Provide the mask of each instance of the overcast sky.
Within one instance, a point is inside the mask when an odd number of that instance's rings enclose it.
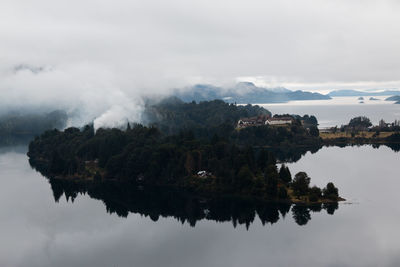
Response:
[[[65,1],[43,0],[2,0],[0,6],[0,88],[4,102],[22,104],[33,99],[36,103],[49,104],[62,99],[63,103],[78,102],[82,105],[95,105],[91,99],[97,94],[113,96],[106,99],[97,97],[97,101],[104,105],[114,99],[122,102],[128,96],[134,100],[138,93],[158,92],[195,83],[209,83],[224,85],[240,80],[249,80],[265,86],[285,86],[290,89],[323,90],[343,88],[400,88],[400,0],[394,0],[303,0],[287,1],[283,0],[243,1],[229,0],[173,1],[157,0],[136,1],[130,0],[71,0]]]

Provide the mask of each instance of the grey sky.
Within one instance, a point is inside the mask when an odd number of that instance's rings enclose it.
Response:
[[[202,82],[224,85],[240,80],[251,80],[265,86],[285,86],[291,89],[324,90],[343,88],[400,88],[400,1],[391,0],[335,0],[257,1],[253,0],[239,1],[231,0],[173,1],[128,1],[76,0],[62,1],[41,0],[33,1],[3,0],[0,5],[0,89],[7,103],[25,103],[23,99],[49,104],[61,99],[65,103],[78,102],[82,105],[96,105],[82,96],[117,94],[133,99],[138,93],[163,92],[167,89]],[[43,69],[39,74],[26,69],[14,70],[20,64]],[[97,99],[104,105],[110,99]]]

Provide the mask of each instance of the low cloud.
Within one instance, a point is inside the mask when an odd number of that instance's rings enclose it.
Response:
[[[141,119],[136,113],[143,109],[140,96],[166,94],[174,88],[181,88],[197,83],[209,83],[221,86],[232,83],[239,77],[269,77],[263,81],[267,87],[284,86],[290,89],[309,89],[313,91],[339,89],[336,85],[354,85],[359,90],[357,83],[374,83],[380,90],[387,86],[398,87],[400,68],[400,3],[394,0],[338,1],[320,0],[218,1],[204,0],[187,2],[178,0],[164,1],[115,1],[73,0],[65,2],[46,0],[3,0],[0,12],[0,52],[0,113],[12,109],[26,109],[45,110],[51,108],[62,108],[74,115],[71,125],[96,120],[96,125],[110,125],[109,120],[123,121],[127,118]]]

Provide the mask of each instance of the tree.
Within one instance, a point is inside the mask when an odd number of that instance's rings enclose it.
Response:
[[[294,205],[292,209],[293,218],[298,225],[306,225],[311,218],[310,212],[308,208],[308,207],[301,205]]]
[[[280,199],[284,199],[288,198],[288,196],[286,188],[284,186],[280,186],[278,190],[278,196]]]
[[[283,164],[282,164],[279,172],[279,176],[282,181],[286,183],[290,183],[292,179],[292,178],[289,168]]]
[[[191,152],[187,152],[185,163],[185,168],[188,175],[192,175],[194,168],[194,160],[192,156]]]
[[[61,173],[65,172],[65,165],[66,165],[65,161],[61,156],[57,149],[55,150],[54,150],[51,156],[50,161],[49,167],[50,173],[58,174]]]
[[[292,188],[296,196],[306,195],[308,193],[310,181],[312,179],[304,172],[300,172],[296,174],[291,184],[291,188]]]
[[[268,196],[272,197],[276,197],[278,193],[278,175],[276,171],[274,172],[267,172],[265,173],[266,189]]]
[[[94,176],[94,181],[101,181],[102,180],[102,176],[101,175],[97,170]]]
[[[242,166],[236,178],[236,188],[240,188],[239,189],[249,185],[252,181],[253,179],[253,175],[248,166],[249,165],[246,165]]]
[[[310,134],[313,136],[319,136],[319,131],[317,127],[316,126],[312,126],[308,129],[310,130]]]
[[[332,182],[329,182],[326,187],[325,187],[322,192],[324,197],[325,198],[336,200],[339,196],[338,192],[338,188],[336,188]]]
[[[257,158],[257,164],[260,169],[265,169],[267,165],[268,161],[268,156],[269,158],[268,152],[264,149],[260,151]]]
[[[370,119],[364,116],[360,116],[351,119],[348,125],[349,127],[358,128],[367,128],[373,125],[372,124],[370,120]]]
[[[322,194],[322,192],[320,188],[316,186],[312,186],[314,187],[311,187],[309,191],[310,191],[309,194],[309,199],[311,202],[315,202],[319,200],[321,198]]]

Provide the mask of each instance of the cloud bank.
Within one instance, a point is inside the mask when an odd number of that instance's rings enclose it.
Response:
[[[140,96],[148,94],[166,93],[175,88],[203,82],[224,85],[244,77],[267,85],[286,86],[290,89],[328,90],[352,87],[357,88],[400,88],[400,2],[396,0],[346,0],[302,0],[298,1],[280,0],[256,1],[219,0],[185,1],[178,0],[118,1],[90,0],[51,1],[3,0],[0,9],[0,110],[25,107],[42,108],[63,108],[77,114],[71,123],[76,124],[95,119],[96,125],[113,125],[113,121],[140,120],[140,112],[143,107]]]

